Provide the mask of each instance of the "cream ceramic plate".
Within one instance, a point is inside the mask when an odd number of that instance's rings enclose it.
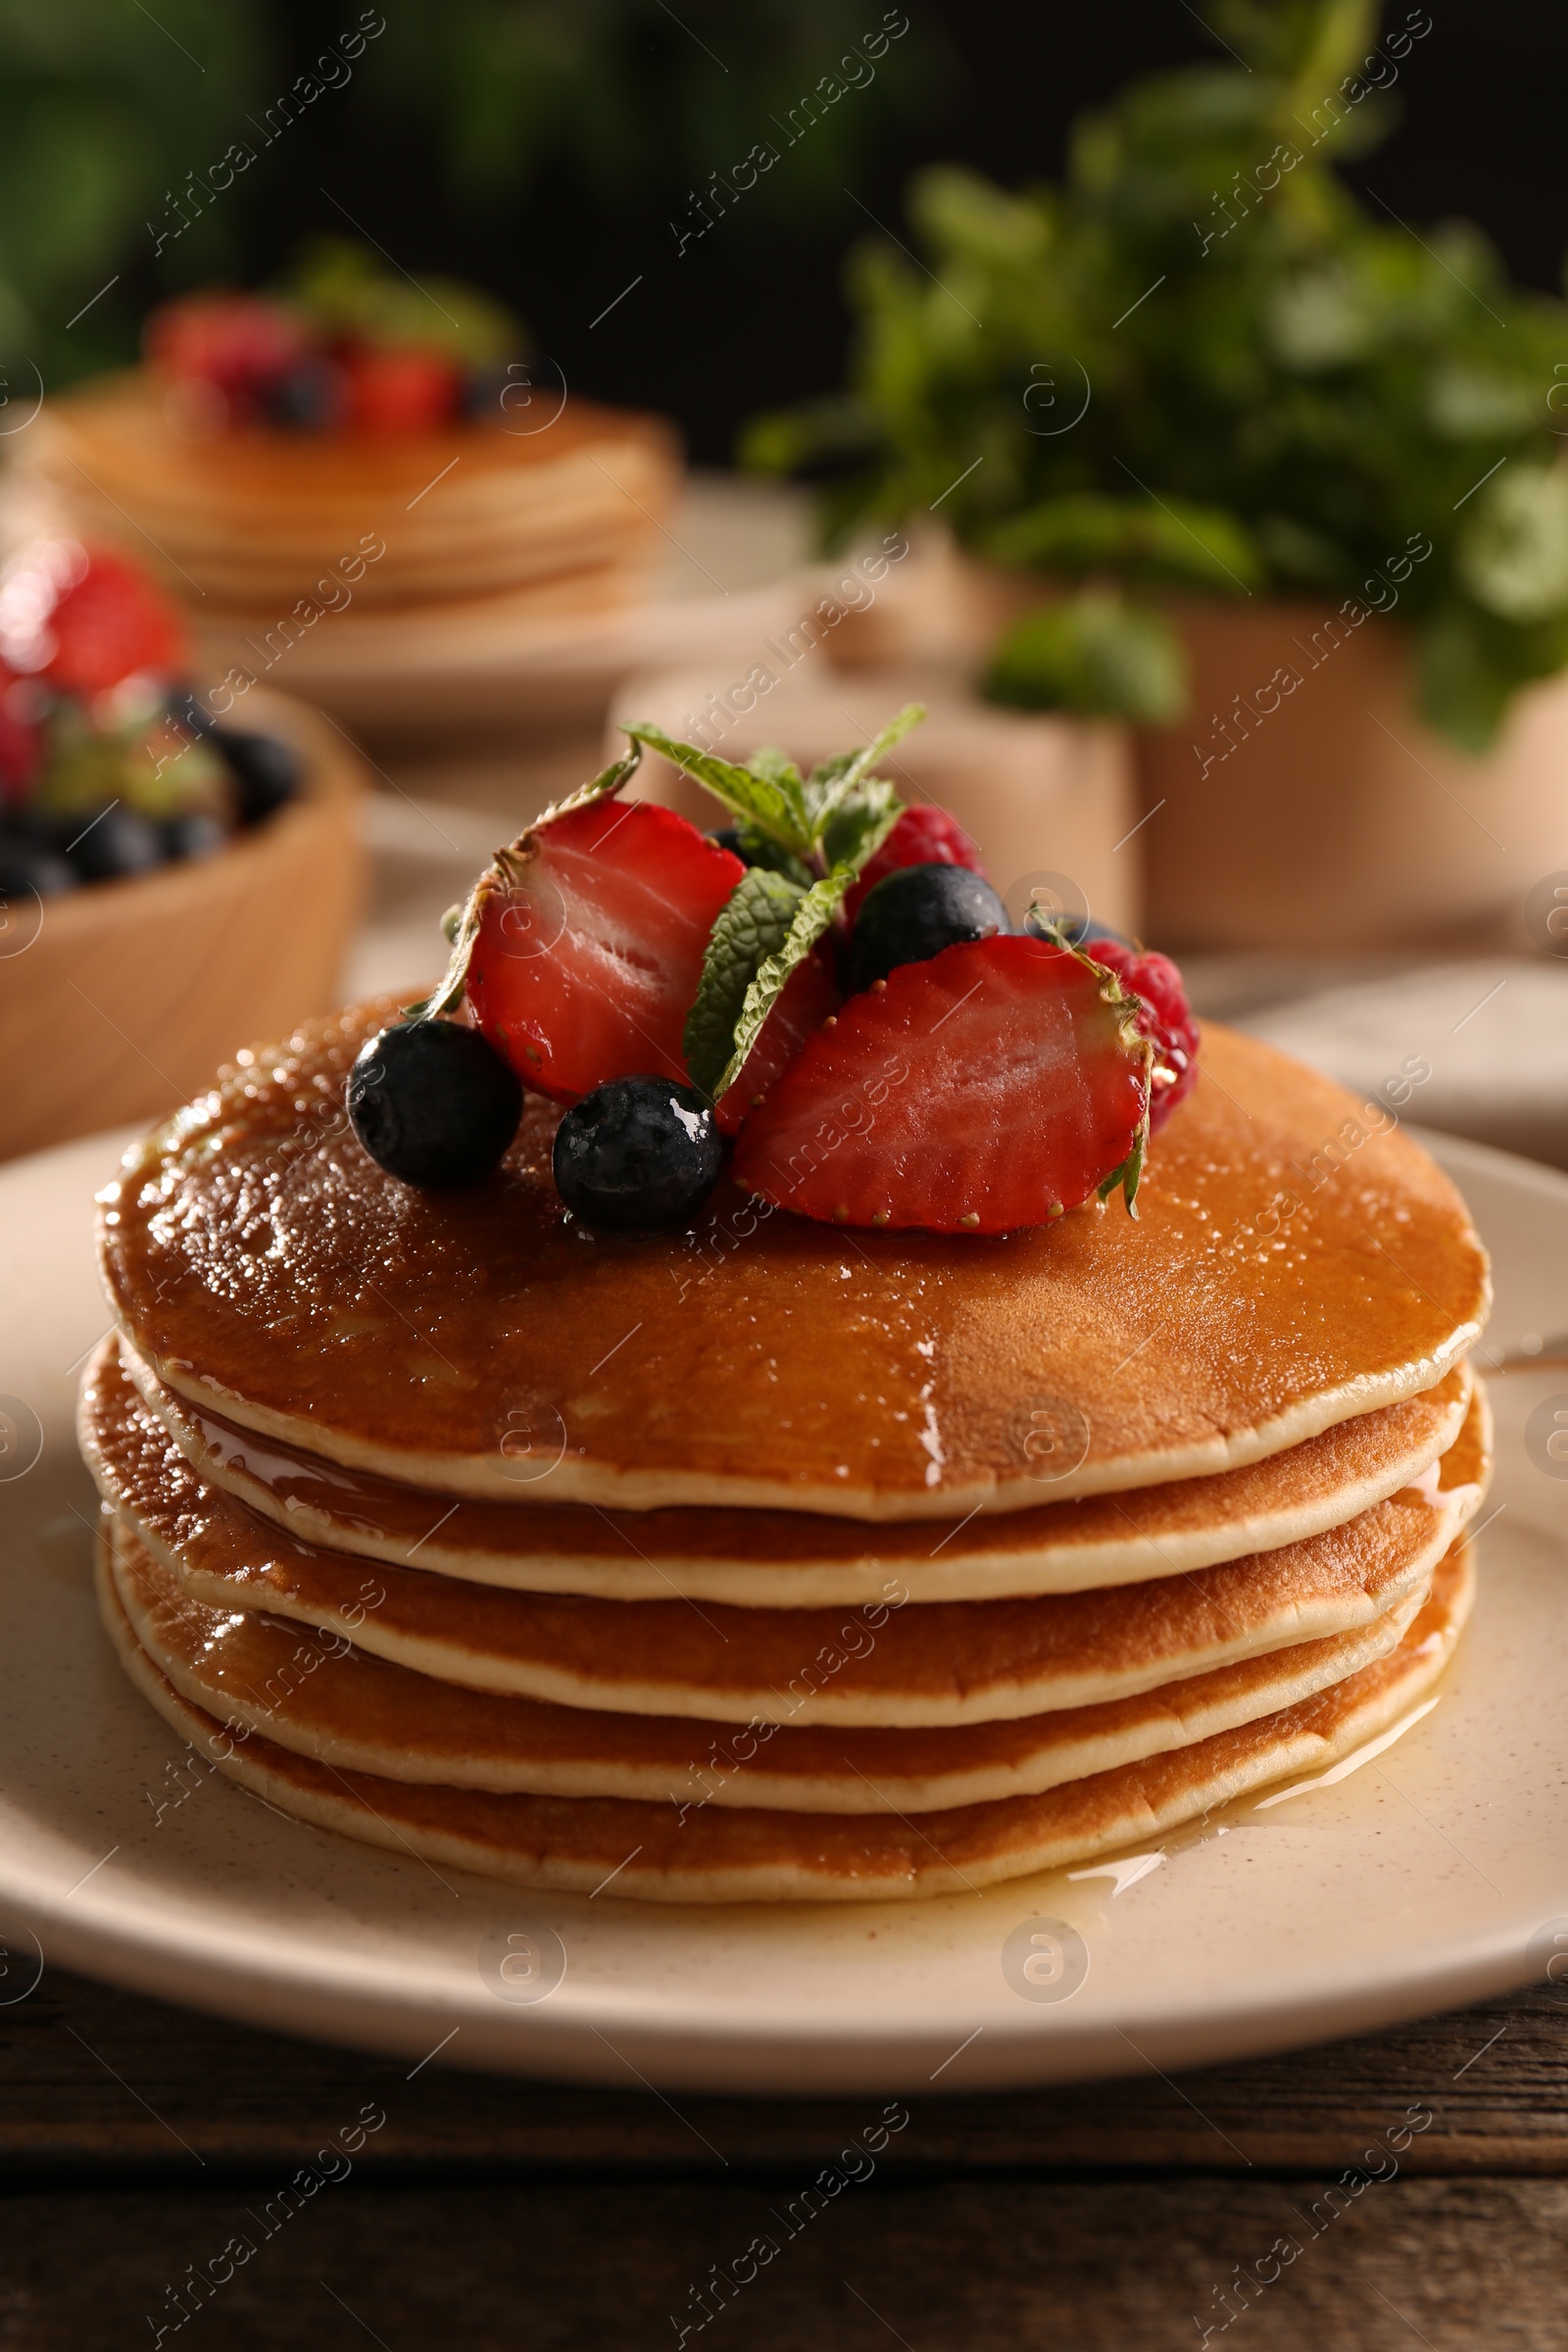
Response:
[[[25,1994],[42,1959],[257,2024],[454,2063],[613,2082],[785,2092],[966,2089],[1203,2061],[1375,2026],[1521,1984],[1568,1947],[1568,1469],[1545,1449],[1559,1400],[1568,1432],[1568,1367],[1497,1379],[1498,1482],[1483,1515],[1481,1602],[1455,1666],[1424,1711],[1332,1787],[1247,1800],[1154,1851],[929,1904],[698,1911],[525,1893],[369,1850],[285,1821],[189,1756],[126,1683],[98,1628],[88,1572],[93,1494],[70,1435],[75,1369],[105,1325],[90,1253],[90,1194],[116,1162],[115,1140],[99,1138],[0,1171],[0,1393],[17,1431],[0,1493],[0,1916],[9,1945],[0,2001]],[[1488,1355],[1568,1351],[1568,1179],[1474,1147],[1436,1139],[1494,1253],[1498,1300]]]

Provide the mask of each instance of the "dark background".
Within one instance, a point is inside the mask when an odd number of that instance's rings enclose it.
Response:
[[[737,212],[677,259],[667,218],[683,213],[691,175],[673,153],[668,182],[605,192],[581,166],[555,159],[524,195],[477,204],[453,201],[435,133],[409,109],[398,127],[350,98],[321,104],[290,133],[289,151],[263,158],[267,203],[251,209],[243,258],[257,276],[278,268],[301,232],[342,223],[317,194],[321,181],[345,191],[358,219],[406,268],[467,275],[514,304],[576,390],[668,410],[683,422],[699,462],[727,463],[738,424],[757,410],[833,388],[841,379],[848,324],[839,285],[842,255],[873,225],[841,188],[813,186],[761,220]],[[900,194],[911,170],[932,159],[962,159],[1011,186],[1059,173],[1071,120],[1137,75],[1196,61],[1224,62],[1225,50],[1179,0],[1117,0],[1101,8],[966,6],[963,0],[910,0],[898,104],[854,93],[840,111],[860,110],[852,183],[864,206],[905,236]],[[1568,14],[1556,0],[1429,0],[1432,28],[1405,59],[1397,88],[1404,118],[1392,137],[1348,173],[1416,227],[1458,214],[1482,224],[1521,280],[1556,291],[1568,233],[1568,151],[1562,124],[1568,74]],[[680,23],[736,68],[748,43],[777,41],[773,25],[740,10],[685,5]],[[295,0],[276,20],[288,47],[304,65],[324,36],[321,7]],[[651,103],[684,34],[672,19],[645,35]],[[830,13],[848,41],[881,22],[879,0],[850,0]],[[725,75],[698,48],[684,104],[710,78],[715,104],[729,96]],[[639,270],[644,281],[594,329],[588,323]],[[363,60],[366,81],[393,69],[390,49]],[[740,153],[719,132],[710,162],[721,170]],[[801,156],[786,152],[772,174],[781,184]],[[1406,0],[1395,0],[1383,22],[1403,22]],[[803,47],[796,86],[810,86]]]

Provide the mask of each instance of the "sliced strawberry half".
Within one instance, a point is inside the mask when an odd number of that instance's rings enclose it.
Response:
[[[108,550],[93,549],[75,578],[59,593],[46,626],[51,646],[42,664],[43,674],[58,691],[90,699],[136,673],[170,676],[186,666],[187,651],[183,625],[172,604],[136,564]]]
[[[394,347],[359,346],[345,354],[343,361],[347,389],[347,419],[352,429],[369,438],[398,438],[436,432],[451,421],[458,409],[463,379],[455,364],[443,353],[416,346]]]
[[[794,970],[766,1018],[751,1052],[733,1083],[718,1100],[714,1120],[721,1132],[733,1136],[798,1055],[806,1044],[839,1008],[843,996],[832,974],[825,941]]]
[[[950,813],[932,803],[905,808],[884,844],[868,861],[846,897],[844,909],[847,920],[853,924],[861,902],[872,887],[890,873],[912,865],[937,863],[961,865],[984,876],[985,870],[973,840]]]
[[[740,860],[675,812],[651,803],[603,799],[544,822],[504,858],[482,900],[479,929],[467,969],[466,992],[475,1021],[527,1086],[567,1104],[610,1078],[645,1074],[686,1079],[681,1044],[686,1012],[695,999],[711,924],[745,870]]]
[[[1021,935],[954,945],[931,959],[895,968],[884,987],[851,998],[833,1027],[811,1037],[739,1134],[735,1174],[753,1193],[807,1216],[856,1225],[998,1233],[1047,1222],[1120,1177],[1132,1200],[1146,1133],[1150,1050],[1117,984],[1067,949]]]
[[[1125,988],[1139,1000],[1138,1028],[1154,1046],[1151,1101],[1151,1131],[1156,1132],[1197,1082],[1200,1033],[1189,1005],[1180,969],[1170,958],[1155,951],[1142,953],[1115,940],[1096,939],[1091,931],[1083,941],[1083,953],[1117,973]]]

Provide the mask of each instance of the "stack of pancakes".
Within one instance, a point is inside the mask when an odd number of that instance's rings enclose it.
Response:
[[[142,370],[99,380],[45,406],[19,461],[24,477],[45,496],[48,521],[90,538],[126,537],[175,597],[239,615],[261,644],[308,599],[342,622],[344,614],[453,602],[493,613],[598,610],[636,591],[679,483],[675,435],[657,417],[536,393],[509,421],[387,439],[254,430],[195,439],[172,421],[157,387]]]
[[[1396,1127],[1261,1045],[1209,1029],[1200,1084],[1156,1141],[1134,1222],[1118,1206],[997,1240],[849,1231],[771,1213],[724,1187],[689,1234],[595,1237],[564,1216],[548,1172],[556,1111],[535,1101],[500,1172],[462,1194],[417,1193],[375,1167],[340,1118],[342,1081],[389,1002],[318,1024],[241,1065],[133,1153],[102,1201],[103,1266],[119,1328],[88,1368],[80,1432],[108,1515],[100,1583],[106,1622],[131,1677],[172,1725],[246,1788],[318,1827],[537,1886],[676,1900],[908,1896],[977,1886],[1140,1841],[1282,1775],[1332,1763],[1399,1721],[1444,1668],[1469,1608],[1472,1576],[1463,1531],[1488,1476],[1486,1406],[1464,1361],[1488,1303],[1485,1255],[1447,1180]]]

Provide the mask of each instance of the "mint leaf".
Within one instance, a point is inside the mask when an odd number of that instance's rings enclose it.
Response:
[[[769,771],[727,761],[670,737],[649,722],[627,725],[624,731],[638,744],[654,750],[700,782],[732,810],[795,854],[808,857],[813,847],[813,832],[799,772],[781,759],[769,762]]]
[[[795,883],[763,867],[752,867],[744,874],[714,921],[706,952],[697,997],[686,1020],[682,1051],[693,1086],[716,1099],[734,1045],[736,1029],[751,987],[760,967],[785,945],[806,893]]]
[[[1081,578],[1117,574],[1130,581],[1197,588],[1216,595],[1250,594],[1262,581],[1262,566],[1251,535],[1225,507],[1200,505],[1163,491],[1159,501],[1075,492],[1048,498],[983,532],[987,553],[1004,564]]]
[[[747,764],[753,773],[779,784],[787,789],[800,788],[803,782],[799,768],[778,746],[759,747]]]
[[[834,818],[851,804],[860,802],[878,813],[897,798],[893,786],[870,776],[876,761],[926,714],[923,706],[910,703],[868,743],[817,766],[808,781],[778,747],[763,747],[743,766],[668,737],[649,722],[628,725],[625,730],[637,743],[648,745],[706,786],[749,826],[803,861],[819,853],[829,868],[847,855],[870,855],[858,847],[870,829],[870,818],[862,812],[846,831],[832,833]],[[768,862],[785,871],[776,858]]]
[[[822,854],[831,873],[843,864],[851,867],[853,880],[890,835],[904,809],[895,788],[885,780],[873,778],[858,788],[853,799],[833,811],[826,820],[822,836]]]
[[[924,705],[910,703],[889,721],[870,743],[854,752],[843,754],[816,767],[805,789],[816,833],[820,836],[828,817],[871,772],[878,760],[927,715]]]
[[[847,863],[837,866],[800,898],[787,933],[779,947],[762,961],[747,989],[734,1029],[733,1048],[712,1088],[713,1101],[719,1100],[738,1076],[767,1017],[795,969],[802,963],[833,920],[858,870]]]

